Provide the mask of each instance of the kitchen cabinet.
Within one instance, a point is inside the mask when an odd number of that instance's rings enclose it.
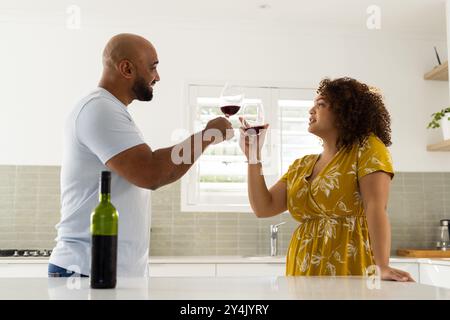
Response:
[[[149,271],[150,277],[185,277],[189,276],[198,277],[212,277],[243,276],[285,276],[285,263],[219,263],[215,264],[191,263],[187,264],[177,263],[151,263],[149,266]]]
[[[450,265],[428,264],[420,264],[420,284],[426,284],[450,289]]]
[[[285,276],[285,263],[256,263],[249,264],[241,263],[237,263],[235,264],[217,264],[216,275],[217,277],[221,277],[234,276],[234,277],[241,276]]]
[[[419,263],[411,262],[390,262],[390,267],[394,268],[408,272],[416,282],[421,283],[420,278],[420,267]]]

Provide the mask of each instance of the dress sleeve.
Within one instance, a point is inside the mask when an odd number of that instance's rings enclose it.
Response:
[[[296,172],[298,168],[301,163],[302,158],[298,159],[297,159],[291,164],[286,172],[278,181],[281,181],[287,183],[289,179],[289,177],[292,177],[292,174]]]
[[[377,171],[382,171],[387,173],[391,176],[391,180],[394,176],[394,172],[392,158],[390,153],[388,149],[384,144],[377,136],[371,135],[362,146],[358,149],[358,165],[357,170],[358,180],[367,175]]]

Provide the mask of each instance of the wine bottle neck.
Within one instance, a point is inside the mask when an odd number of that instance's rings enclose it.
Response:
[[[100,193],[100,202],[106,203],[104,202],[110,202],[111,200],[111,194],[109,193]]]

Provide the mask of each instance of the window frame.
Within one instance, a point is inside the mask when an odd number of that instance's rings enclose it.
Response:
[[[263,91],[262,98],[265,109],[265,118],[266,122],[270,123],[272,135],[266,138],[264,148],[267,153],[271,154],[270,161],[266,161],[263,165],[267,186],[273,185],[280,178],[283,173],[282,162],[283,157],[281,144],[282,136],[282,126],[278,102],[285,91],[295,90],[306,90],[311,92],[315,92],[314,88],[309,87],[271,86],[254,83],[239,84],[247,89],[246,91],[254,89]],[[191,190],[196,189],[200,189],[200,183],[198,177],[200,158],[194,164],[181,180],[181,212],[253,212],[248,201],[247,188],[234,192],[208,192],[204,195],[201,194],[198,196]],[[214,88],[218,91],[212,96],[219,96],[223,83],[218,83],[190,81],[185,83],[185,97],[184,101],[187,102],[187,107],[183,108],[183,119],[185,127],[191,133],[195,132],[195,122],[197,115],[197,98],[202,97],[202,92],[197,92],[192,95],[192,88]],[[288,99],[290,95],[286,95],[284,100]],[[214,199],[220,199],[220,202]]]

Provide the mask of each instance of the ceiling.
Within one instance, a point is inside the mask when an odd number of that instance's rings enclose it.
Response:
[[[8,20],[8,16],[24,14],[34,15],[65,14],[65,9],[72,4],[77,4],[85,16],[97,16],[110,17],[116,21],[138,21],[143,22],[156,18],[168,20],[187,20],[197,22],[246,22],[281,26],[285,25],[312,28],[366,29],[366,21],[369,15],[366,11],[370,5],[375,4],[381,9],[381,29],[386,31],[407,33],[430,34],[443,37],[446,33],[445,0],[221,0],[129,0],[112,4],[112,0],[2,0],[0,4],[0,22]]]

